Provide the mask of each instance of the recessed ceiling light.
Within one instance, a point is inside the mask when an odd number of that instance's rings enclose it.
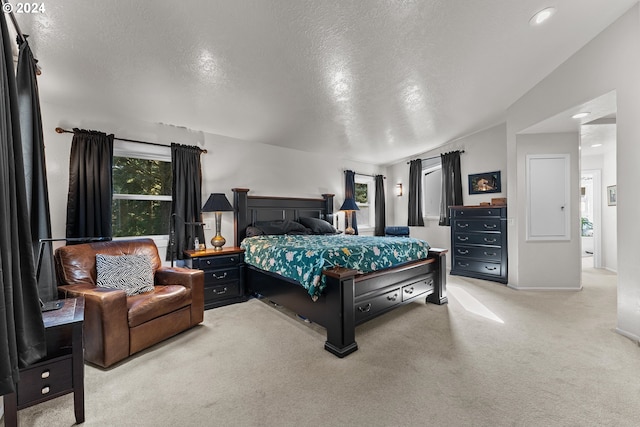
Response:
[[[602,146],[602,144],[600,143],[595,143],[597,144],[592,144],[591,147],[594,148]]]
[[[555,14],[556,10],[554,7],[548,7],[538,12],[532,16],[529,22],[530,26],[536,26],[540,25],[545,22]]]
[[[575,114],[571,117],[574,119],[577,119],[585,117],[589,115],[591,113],[589,112],[580,112]]]

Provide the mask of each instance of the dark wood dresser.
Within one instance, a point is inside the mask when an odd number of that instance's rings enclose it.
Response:
[[[506,284],[508,280],[507,221],[507,206],[454,206],[450,208],[451,214],[451,241],[452,257],[450,274],[495,281]]]
[[[61,300],[64,304],[60,309],[42,313],[45,330],[47,349],[47,354],[41,361],[20,369],[20,380],[17,384],[17,392],[4,395],[5,426],[18,426],[17,411],[42,402],[70,393],[74,393],[74,408],[76,423],[80,424],[85,421],[84,400],[83,324],[84,318],[84,298],[72,298]]]
[[[217,251],[209,249],[202,251],[185,250],[185,267],[203,270],[205,275],[204,284],[205,310],[233,303],[247,301],[244,277],[244,249],[237,247],[232,247]]]

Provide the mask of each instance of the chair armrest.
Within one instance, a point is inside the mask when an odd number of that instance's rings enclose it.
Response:
[[[66,297],[76,297],[83,296],[85,300],[84,322],[83,326],[85,349],[85,360],[103,367],[107,367],[129,356],[129,338],[128,311],[125,291],[101,288],[88,284],[59,286],[59,293]]]
[[[163,267],[155,271],[155,283],[159,285],[181,285],[186,287],[191,290],[191,296],[192,300],[191,307],[191,324],[192,326],[202,322],[204,314],[204,272],[201,270],[190,269],[181,267]]]

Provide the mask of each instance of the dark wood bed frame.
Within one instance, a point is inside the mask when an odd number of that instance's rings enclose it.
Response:
[[[355,340],[355,326],[404,304],[414,301],[419,297],[426,297],[426,301],[437,304],[447,304],[446,285],[446,250],[431,248],[428,258],[381,271],[360,275],[355,270],[344,268],[325,269],[326,288],[317,301],[313,301],[305,289],[295,282],[279,275],[261,270],[250,265],[246,266],[246,283],[249,291],[285,307],[325,328],[328,333],[324,348],[338,357],[343,357],[357,350],[358,346]],[[333,194],[324,194],[322,199],[248,196],[249,189],[234,188],[235,234],[236,247],[246,236],[246,228],[258,221],[267,221],[285,219],[294,220],[303,216],[321,218],[333,224]]]

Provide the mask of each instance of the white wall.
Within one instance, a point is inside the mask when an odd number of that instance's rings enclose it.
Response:
[[[532,154],[570,154],[570,160],[570,241],[527,241],[526,236],[526,226],[517,228],[520,261],[525,258],[528,262],[510,262],[509,272],[516,270],[520,280],[516,283],[512,283],[508,286],[520,289],[581,289],[581,254],[579,190],[580,186],[579,153],[579,134],[577,133],[533,134],[517,135],[517,162],[518,168],[517,193],[521,199],[514,214],[520,219],[520,223],[524,225],[527,215],[525,198],[527,189],[527,182],[525,178],[526,164],[526,156]]]
[[[490,128],[445,144],[437,149],[422,153],[412,158],[425,158],[438,156],[442,153],[458,150],[466,151],[461,156],[461,170],[463,189],[463,205],[476,205],[482,202],[490,202],[491,198],[505,197],[507,185],[506,168],[506,124],[500,124]],[[387,199],[387,224],[392,225],[407,225],[408,213],[408,196],[409,166],[406,159],[387,167],[388,186],[393,189],[398,182],[403,184],[404,194],[400,197],[390,195]],[[437,247],[450,249],[451,245],[450,236],[450,226],[438,226],[438,219],[432,219],[426,218],[424,227],[411,227],[411,236],[424,239],[433,247]],[[468,188],[468,175],[472,174],[493,171],[501,171],[502,177],[502,193],[496,193],[476,195],[469,195]],[[446,261],[450,263],[450,256]]]
[[[617,95],[617,179],[618,201],[617,212],[618,238],[618,332],[635,339],[640,339],[640,283],[637,279],[640,275],[640,264],[637,258],[637,238],[640,234],[640,223],[637,219],[637,213],[640,209],[640,198],[636,197],[636,183],[640,181],[640,169],[637,165],[640,153],[640,77],[640,9],[637,4],[632,9],[575,54],[509,108],[507,112],[508,188],[509,209],[515,208],[524,202],[524,194],[517,193],[518,171],[516,134],[532,125],[582,103],[614,90]],[[544,264],[538,264],[519,253],[519,233],[509,233],[509,254],[510,266],[514,263],[524,264],[519,271],[532,271],[545,268]],[[509,277],[511,282],[533,282],[530,277]],[[515,225],[519,230],[526,225],[523,217],[515,217]]]
[[[607,269],[616,272],[618,271],[618,252],[617,243],[618,245],[617,233],[618,229],[617,224],[617,206],[608,206],[607,201],[608,200],[607,187],[612,185],[616,185],[616,149],[606,153],[603,157],[602,190],[602,209],[601,213],[603,241],[602,242],[602,266]]]
[[[324,193],[334,193],[334,211],[339,208],[344,199],[344,169],[351,169],[357,172],[369,174],[381,173],[382,169],[371,165],[339,159],[334,156],[306,153],[301,151],[245,141],[164,124],[149,123],[118,117],[105,117],[91,113],[91,108],[68,108],[50,104],[42,99],[42,114],[51,211],[52,231],[53,237],[64,237],[69,173],[69,159],[72,134],[58,134],[53,130],[58,126],[69,130],[75,127],[113,133],[117,137],[167,144],[172,142],[199,146],[208,150],[202,157],[203,189],[203,203],[211,192],[224,192],[231,202],[233,198],[232,188],[250,188],[250,194],[264,195],[308,197],[320,197]],[[222,234],[227,240],[227,246],[233,245],[233,213],[223,213]],[[214,223],[213,214],[203,213],[204,222]],[[206,230],[205,235],[208,243],[215,230]],[[147,146],[135,144],[137,149],[144,150]],[[162,247],[158,245],[164,258]]]

